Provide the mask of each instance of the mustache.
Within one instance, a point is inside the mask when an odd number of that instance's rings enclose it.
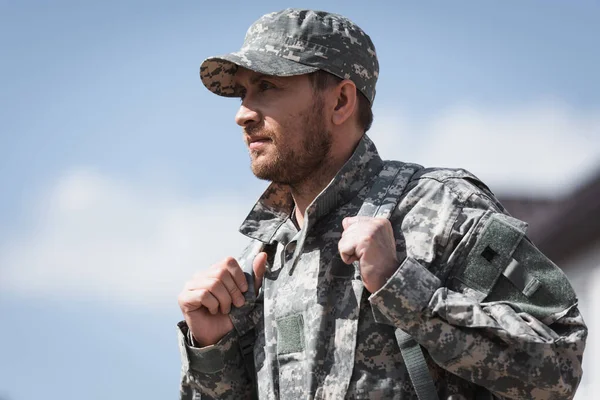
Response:
[[[263,124],[257,125],[259,124],[254,124],[243,127],[242,132],[247,136],[264,136],[264,134],[262,134],[262,131],[267,131],[264,126]]]
[[[242,131],[245,141],[248,142],[251,138],[256,137],[264,138],[273,140],[274,136],[273,132],[269,129],[268,129],[261,125],[254,125],[250,126],[243,127]]]

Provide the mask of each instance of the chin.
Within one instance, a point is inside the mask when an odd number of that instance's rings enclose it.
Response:
[[[254,163],[251,165],[251,169],[254,175],[261,180],[274,181],[277,179],[278,173],[278,169],[271,166],[266,165],[262,164]]]

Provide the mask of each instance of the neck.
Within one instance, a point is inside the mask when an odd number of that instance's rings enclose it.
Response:
[[[332,180],[351,156],[359,141],[358,139],[355,143],[351,143],[345,148],[338,146],[339,154],[331,154],[325,162],[308,176],[305,180],[289,185],[291,194],[294,200],[295,206],[295,217],[298,224],[302,229],[304,222],[304,217],[306,209],[327,186]]]
[[[321,168],[313,173],[311,177],[303,182],[300,182],[296,184],[290,185],[290,191],[294,200],[295,206],[295,217],[298,224],[301,228],[303,225],[305,212],[307,208],[324,189],[335,176],[337,172],[341,167],[340,165],[338,168],[332,168],[326,171]]]

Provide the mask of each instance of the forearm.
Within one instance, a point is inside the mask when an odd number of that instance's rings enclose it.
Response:
[[[440,280],[414,260],[408,258],[382,289],[371,296],[370,300],[376,310],[376,316],[381,322],[391,324],[407,332],[426,348],[433,359],[442,367],[455,374],[484,387],[505,398],[571,399],[581,378],[581,361],[587,330],[576,307],[571,308],[566,314],[548,327],[528,314],[518,313],[507,303],[480,303],[465,294],[454,292],[442,286]]]

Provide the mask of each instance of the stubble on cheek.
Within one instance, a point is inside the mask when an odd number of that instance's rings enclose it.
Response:
[[[331,138],[323,122],[323,106],[321,101],[316,101],[310,108],[292,118],[294,126],[288,132],[283,125],[281,135],[284,140],[278,141],[275,132],[262,128],[254,127],[255,131],[247,131],[247,133],[271,138],[271,142],[267,143],[265,147],[260,149],[250,150],[251,167],[252,171],[257,178],[266,180],[281,184],[291,185],[304,180],[324,165],[331,146]],[[285,135],[297,135],[302,139],[292,146],[285,139]]]

